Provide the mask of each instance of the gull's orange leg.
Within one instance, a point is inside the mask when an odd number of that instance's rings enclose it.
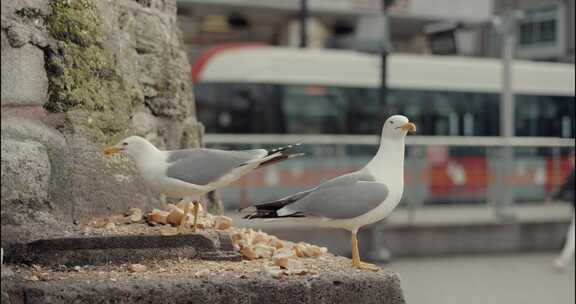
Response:
[[[197,224],[198,216],[199,206],[200,202],[197,200],[196,200],[192,203],[194,204],[193,211],[194,220],[192,228],[192,232],[196,232],[197,228]]]
[[[186,221],[187,214],[189,213],[190,205],[190,203],[187,203],[184,209],[184,216],[183,216],[181,221],[177,229],[177,234],[181,234],[183,232],[185,223]]]
[[[352,265],[357,268],[360,269],[364,270],[377,271],[381,268],[373,264],[365,263],[360,260],[358,246],[357,236],[357,232],[355,231],[353,232],[352,233]]]

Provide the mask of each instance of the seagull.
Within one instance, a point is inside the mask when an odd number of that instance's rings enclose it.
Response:
[[[250,219],[258,218],[271,219],[281,219],[294,222],[304,222],[323,227],[342,228],[351,232],[352,257],[353,266],[360,269],[376,271],[380,269],[375,265],[362,262],[359,256],[357,234],[359,228],[386,218],[398,204],[402,196],[404,184],[403,175],[405,140],[407,133],[416,131],[416,126],[409,121],[407,117],[400,115],[395,115],[388,118],[383,125],[381,140],[378,151],[372,160],[360,170],[337,177],[327,181],[314,188],[285,197],[275,201],[255,205],[241,210],[250,213],[243,218]]]
[[[181,198],[185,202],[192,202],[194,219],[192,230],[196,230],[198,207],[200,197],[209,192],[226,186],[252,171],[258,168],[303,155],[302,153],[291,153],[292,148],[297,145],[290,145],[270,150],[262,149],[230,151],[200,148],[165,151],[159,149],[142,137],[136,136],[131,136],[124,139],[114,146],[104,149],[104,154],[110,156],[122,152],[127,154],[135,163],[144,181],[152,191],[176,198]],[[178,234],[182,232],[185,221],[183,219],[177,229]],[[190,203],[185,205],[184,215],[188,215]]]

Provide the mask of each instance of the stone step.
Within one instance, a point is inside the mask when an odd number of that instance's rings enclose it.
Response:
[[[219,275],[196,277],[190,273],[165,274],[137,273],[122,274],[115,278],[88,274],[77,275],[73,278],[58,280],[32,281],[21,278],[16,274],[2,280],[2,303],[88,303],[204,303],[209,304],[230,303],[327,304],[352,303],[375,304],[405,304],[398,274],[387,271],[374,272],[346,269],[338,271],[328,271],[319,275],[292,276],[284,279],[277,279],[258,273],[243,275]]]
[[[234,250],[229,234],[218,232],[207,232],[199,234],[184,234],[172,236],[150,235],[131,235],[63,238],[39,240],[24,244],[18,243],[8,245],[6,249],[6,262],[15,264],[20,263],[46,265],[96,265],[111,264],[136,263],[158,259],[195,258],[209,260],[221,260],[240,261],[243,256]]]

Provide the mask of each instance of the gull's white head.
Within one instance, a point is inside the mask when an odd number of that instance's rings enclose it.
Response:
[[[152,143],[143,138],[139,136],[131,136],[124,139],[114,146],[104,149],[104,154],[110,156],[122,152],[124,152],[133,157],[138,157],[140,154],[145,153],[151,150],[157,150]]]
[[[383,126],[382,135],[383,138],[397,139],[398,138],[404,138],[408,132],[416,132],[416,127],[414,123],[409,122],[408,118],[402,115],[393,115],[388,118],[385,122]]]

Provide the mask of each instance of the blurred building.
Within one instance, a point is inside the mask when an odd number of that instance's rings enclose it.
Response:
[[[179,0],[179,18],[184,35],[184,41],[194,53],[199,49],[222,43],[241,42],[256,42],[272,45],[298,45],[298,18],[301,0]],[[460,1],[440,0],[433,1],[423,0],[397,0],[389,7],[391,38],[394,52],[427,53],[437,49],[440,54],[456,53],[470,55],[478,55],[482,53],[483,44],[482,25],[489,22],[493,12],[492,0],[464,0]],[[384,30],[384,23],[382,19],[382,0],[309,0],[308,45],[314,47],[321,47],[351,49],[370,52],[379,52]],[[446,31],[427,33],[429,26],[442,28],[450,31],[448,36]],[[457,41],[451,41],[455,36]]]
[[[389,7],[390,25],[390,36],[393,51],[407,53],[457,55],[499,57],[501,44],[499,34],[494,30],[493,19],[509,10],[521,10],[524,18],[518,23],[518,38],[517,57],[526,59],[551,61],[574,62],[574,0],[462,0],[458,1],[442,0],[397,0]],[[179,21],[184,34],[184,41],[189,48],[192,58],[203,48],[224,43],[255,42],[271,45],[296,46],[299,42],[299,16],[301,0],[179,0]],[[381,0],[308,0],[309,15],[308,26],[308,46],[359,50],[374,53],[379,52],[384,31]]]
[[[494,15],[501,15],[510,10],[519,10],[522,14],[517,26],[518,43],[516,49],[516,58],[545,61],[574,62],[575,58],[575,0],[494,0]],[[486,45],[483,55],[497,58],[500,52],[500,41],[497,34],[490,26],[485,29],[487,34]]]

